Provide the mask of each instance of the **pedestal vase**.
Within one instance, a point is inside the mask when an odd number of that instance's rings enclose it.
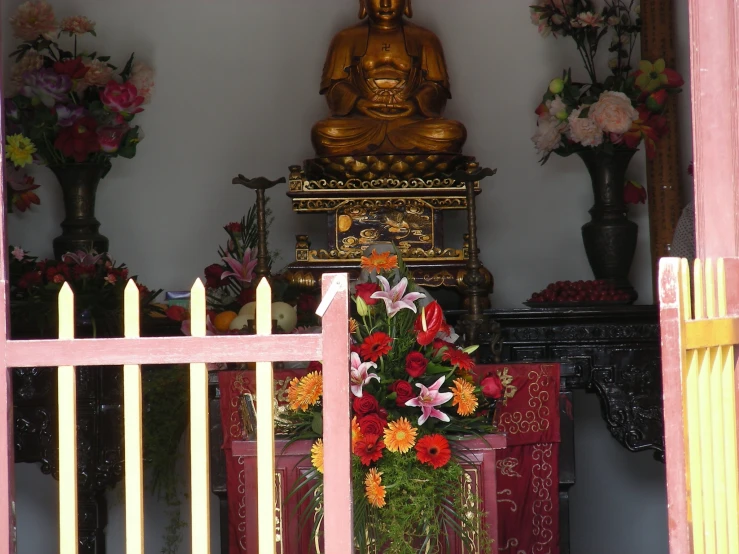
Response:
[[[628,278],[635,251],[638,232],[638,225],[628,219],[624,195],[625,175],[629,164],[636,150],[620,150],[609,152],[593,149],[588,149],[578,153],[590,174],[594,197],[594,205],[589,211],[592,220],[582,226],[582,236],[587,257],[596,279],[608,281],[620,289],[628,291],[635,301],[637,294]]]
[[[66,166],[51,166],[50,168],[57,178],[62,189],[65,217],[61,224],[63,230],[62,234],[54,239],[53,243],[54,257],[59,260],[67,252],[80,250],[87,251],[94,250],[100,253],[109,251],[109,239],[99,233],[100,222],[95,218],[95,204],[97,187],[106,170],[105,166],[100,164],[75,164]]]

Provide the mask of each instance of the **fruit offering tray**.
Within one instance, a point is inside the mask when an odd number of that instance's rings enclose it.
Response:
[[[635,299],[633,291],[623,290],[604,280],[592,280],[590,281],[558,281],[550,284],[544,289],[533,294],[524,304],[529,307],[579,307],[613,305],[627,305],[633,303]]]

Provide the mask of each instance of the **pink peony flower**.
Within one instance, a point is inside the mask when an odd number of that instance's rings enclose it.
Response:
[[[639,115],[637,111],[633,106],[630,99],[623,92],[607,91],[601,94],[597,102],[591,106],[589,116],[604,132],[609,133],[623,134],[629,131],[634,121],[638,119]]]
[[[88,86],[104,86],[113,78],[113,69],[108,64],[97,59],[85,63],[88,69],[82,81]]]
[[[129,81],[137,88],[138,94],[144,98],[144,104],[146,104],[150,101],[154,88],[154,72],[152,68],[141,62],[135,62],[133,66]]]
[[[580,117],[583,107],[572,111],[569,117],[569,126],[568,135],[571,140],[584,146],[598,146],[603,143],[604,133],[593,120],[588,117]]]
[[[25,41],[32,41],[41,36],[47,39],[52,39],[56,33],[58,28],[53,9],[48,3],[43,0],[28,0],[19,6],[14,15],[10,20],[11,27],[16,37]]]
[[[97,135],[100,148],[103,152],[110,153],[116,153],[120,147],[122,140],[129,128],[126,124],[121,126],[102,126],[97,129]]]
[[[562,146],[562,136],[567,127],[566,123],[561,122],[554,118],[550,117],[539,117],[537,130],[532,139],[536,146],[537,151],[542,154],[547,154]]]
[[[558,119],[561,120],[567,119],[567,106],[559,95],[556,95],[554,99],[546,101],[546,105],[548,109],[549,115]]]
[[[124,116],[133,115],[144,110],[139,106],[144,102],[144,98],[138,95],[137,87],[130,82],[120,84],[113,80],[109,80],[100,96],[101,101],[108,110],[119,113]]]
[[[69,33],[71,35],[82,35],[88,33],[94,33],[95,23],[86,17],[84,16],[72,16],[63,19],[60,26],[61,31]]]

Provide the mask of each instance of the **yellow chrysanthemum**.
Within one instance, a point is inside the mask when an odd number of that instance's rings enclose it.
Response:
[[[292,400],[290,400],[291,396],[291,390],[288,390],[288,397],[290,408],[293,410],[307,411],[310,407],[314,405],[319,401],[322,394],[322,375],[317,372],[312,372],[301,378],[292,395]]]
[[[7,136],[6,151],[6,158],[10,159],[13,164],[18,167],[22,167],[33,162],[33,155],[36,151],[36,147],[31,140],[21,134],[16,134]]]
[[[322,474],[324,473],[324,449],[322,439],[318,439],[311,447],[311,461],[314,467]]]
[[[354,318],[350,318],[349,321],[349,332],[350,334],[354,334],[357,332],[358,328],[358,323]]]
[[[465,416],[472,415],[476,410],[478,406],[478,401],[475,393],[475,389],[473,385],[464,379],[455,379],[454,384],[450,389],[453,395],[452,404],[453,406],[457,406],[457,413],[461,416]]]
[[[388,423],[388,427],[384,431],[384,442],[387,449],[392,452],[406,453],[415,445],[416,439],[417,431],[406,418],[400,418],[399,420]]]
[[[353,416],[351,423],[352,445],[352,451],[354,451],[354,446],[362,437],[361,429],[358,423],[357,416]]]
[[[385,488],[382,484],[382,472],[378,472],[375,468],[369,469],[369,471],[365,479],[365,489],[368,502],[373,506],[380,508],[384,507],[386,503],[385,498]]]

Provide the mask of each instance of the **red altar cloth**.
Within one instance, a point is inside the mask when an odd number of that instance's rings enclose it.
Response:
[[[559,554],[559,528],[558,459],[560,436],[559,409],[559,364],[501,364],[478,366],[475,373],[481,378],[494,371],[500,375],[510,398],[499,404],[497,415],[499,431],[506,433],[509,446],[500,452],[497,463],[499,538],[499,552],[507,554]],[[244,460],[232,455],[232,442],[244,438],[238,402],[240,395],[255,390],[254,372],[249,371],[219,372],[219,383],[221,394],[221,413],[224,435],[229,511],[229,542],[231,554],[243,554],[247,552],[245,538],[246,524],[246,508],[244,504]],[[287,386],[292,378],[304,374],[304,369],[275,371],[275,388],[278,399],[284,403]]]

